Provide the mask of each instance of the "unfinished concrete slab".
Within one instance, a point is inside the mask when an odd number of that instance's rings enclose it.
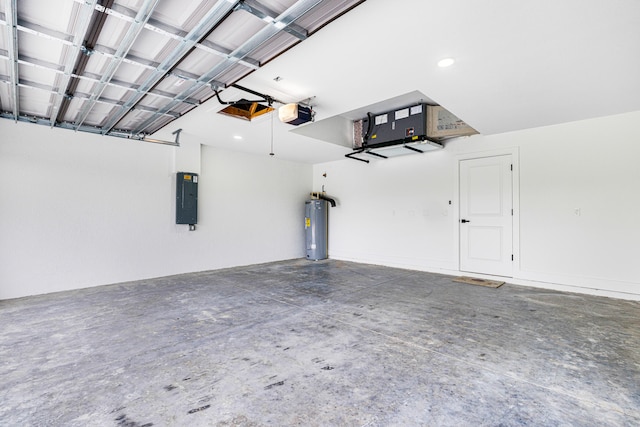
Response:
[[[11,300],[0,301],[0,426],[222,426],[303,425],[307,426],[468,425],[532,425],[631,426],[640,424],[640,303],[508,285],[496,289],[457,283],[448,276],[330,260],[316,262],[294,260],[262,265],[169,277]]]

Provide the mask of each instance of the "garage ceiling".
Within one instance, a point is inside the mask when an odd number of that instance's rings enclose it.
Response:
[[[0,9],[3,27],[0,33],[0,98],[4,118],[109,135],[143,138],[190,111],[213,96],[311,35],[336,17],[357,5],[361,1],[315,0],[206,0],[194,1],[172,0],[4,0]]]
[[[160,140],[173,141],[173,132],[182,128],[181,139],[238,151],[268,155],[272,143],[277,158],[312,163],[341,159],[351,149],[344,145],[350,119],[372,109],[422,100],[443,106],[485,135],[490,135],[640,110],[640,0],[491,0],[410,0],[322,1],[303,14],[307,1],[261,0],[243,2],[163,0],[157,1],[127,0],[114,2],[94,47],[87,49],[79,43],[89,10],[93,16],[103,3],[68,0],[0,0],[0,90],[1,116],[40,123],[129,137],[150,136]],[[249,123],[217,114],[222,107],[215,97],[211,85],[225,88],[220,94],[224,102],[252,96],[228,85],[233,82],[287,103],[310,99],[316,114],[316,122],[296,127],[273,121],[270,113]],[[72,72],[77,57],[89,58],[82,76],[75,76]],[[252,50],[251,38],[273,33],[271,39]],[[441,69],[435,64],[444,57],[455,57],[455,65]],[[193,46],[184,60],[174,61],[185,45]],[[71,96],[67,93],[71,81],[78,84]]]

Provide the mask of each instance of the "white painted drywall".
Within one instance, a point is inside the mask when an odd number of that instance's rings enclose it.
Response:
[[[530,284],[632,298],[640,297],[640,223],[637,216],[640,208],[640,112],[626,114],[490,136],[477,136],[449,141],[443,151],[373,161],[369,165],[348,159],[314,166],[314,191],[325,185],[326,192],[340,201],[339,206],[330,211],[329,253],[331,258],[458,274],[456,175],[459,159],[472,153],[489,154],[502,150],[519,152],[519,204],[516,208],[517,246],[513,281]]]
[[[275,158],[236,153],[212,148],[189,145],[183,153],[178,148],[0,120],[0,299],[10,298],[173,274],[304,257],[304,202],[311,188],[313,168],[309,165],[284,161]],[[175,225],[175,169],[198,167],[201,162],[199,189],[199,223],[196,231],[188,232],[188,226]]]

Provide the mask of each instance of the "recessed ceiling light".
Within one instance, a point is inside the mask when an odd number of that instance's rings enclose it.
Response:
[[[448,67],[454,64],[455,62],[456,61],[452,58],[444,58],[437,63],[438,66],[442,68]]]
[[[232,137],[237,140],[241,140],[242,138],[242,136],[236,135]]]

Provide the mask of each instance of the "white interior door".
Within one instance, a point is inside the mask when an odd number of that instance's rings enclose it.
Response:
[[[512,276],[513,264],[513,248],[512,237],[513,233],[512,186],[512,160],[510,154],[476,159],[461,160],[459,166],[460,224],[460,270],[464,271],[503,276]]]

